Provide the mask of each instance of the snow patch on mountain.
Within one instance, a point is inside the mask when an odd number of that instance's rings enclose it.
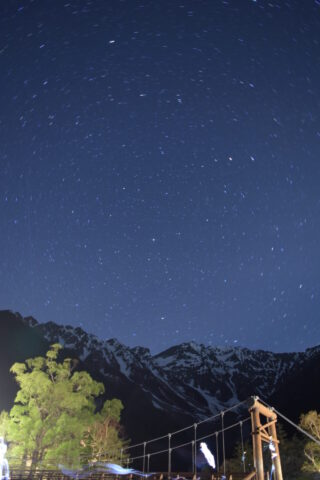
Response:
[[[116,339],[101,340],[78,327],[62,326],[53,323],[39,324],[31,316],[23,321],[32,328],[38,329],[49,342],[54,343],[58,342],[75,353],[80,360],[91,365],[91,370],[96,371],[107,381],[111,380],[137,387],[149,398],[155,408],[183,413],[189,412],[201,419],[216,413],[222,409],[229,407],[251,395],[256,394],[264,398],[270,397],[287,374],[298,365],[320,352],[320,346],[308,350],[304,353],[290,353],[278,354],[261,350],[255,351],[239,347],[211,347],[193,342],[189,342],[174,346],[156,355],[151,355],[150,350],[143,347],[128,348]]]

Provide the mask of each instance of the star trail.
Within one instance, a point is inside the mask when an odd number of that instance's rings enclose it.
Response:
[[[302,350],[320,342],[320,216],[320,5],[318,1],[210,0],[93,0],[89,1],[3,0],[0,6],[0,62],[1,66],[0,151],[0,307],[36,317],[39,322],[49,321],[81,327],[101,338],[115,337],[128,345],[144,345],[156,352],[175,344],[192,340],[210,345],[236,345],[280,351]]]

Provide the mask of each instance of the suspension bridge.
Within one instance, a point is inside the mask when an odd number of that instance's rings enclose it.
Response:
[[[170,433],[122,448],[118,453],[119,462],[122,466],[118,470],[105,468],[93,468],[88,470],[68,471],[62,468],[54,470],[11,469],[10,480],[60,480],[81,479],[85,478],[91,480],[118,480],[122,478],[129,480],[139,477],[157,480],[284,480],[281,464],[280,445],[277,434],[277,419],[280,417],[297,429],[311,440],[320,446],[320,441],[311,435],[275,409],[257,397],[252,397],[214,415]],[[226,457],[228,438],[239,438],[241,470],[235,471],[230,471],[229,463]],[[202,456],[202,466],[205,460],[199,449],[201,442],[210,442],[215,464],[206,470],[199,468],[199,457]],[[248,432],[252,448],[252,461],[246,458],[244,431]],[[185,465],[192,466],[186,471],[182,468],[177,469],[174,460],[180,452],[179,468],[182,464],[181,457]],[[156,458],[162,458],[161,464],[167,463],[165,471],[160,471],[156,467]],[[190,440],[181,442],[177,440],[181,434],[188,435]],[[111,465],[102,461],[107,456],[107,452],[96,465]],[[200,434],[201,428],[206,425],[209,432],[204,435]],[[227,424],[226,420],[230,413],[235,421]],[[266,449],[269,457],[266,462]],[[246,416],[241,416],[242,412],[246,412]]]

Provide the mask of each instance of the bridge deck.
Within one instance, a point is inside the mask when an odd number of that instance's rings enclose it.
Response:
[[[30,470],[26,470],[12,469],[10,473],[10,480],[70,480],[72,479],[77,480],[77,477],[71,477],[64,475],[61,471],[55,470],[38,470],[34,471]],[[197,475],[197,480],[222,480],[225,478],[227,480],[250,480],[255,477],[255,473],[246,473],[241,472],[227,473],[225,477],[221,473],[210,475],[199,472]],[[79,475],[78,479],[95,480],[134,480],[139,477],[132,475],[122,475],[122,476],[104,473],[93,472],[85,476]],[[172,472],[170,479],[173,480],[175,479],[196,480],[192,472]],[[166,472],[157,472],[148,477],[149,480],[169,480],[168,473]]]

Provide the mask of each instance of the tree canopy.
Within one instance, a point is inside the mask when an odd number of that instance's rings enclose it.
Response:
[[[314,442],[310,441],[305,444],[304,450],[306,461],[303,466],[303,470],[307,471],[320,473],[320,446]],[[315,411],[311,411],[306,414],[301,415],[300,420],[300,426],[311,434],[320,441],[320,414]]]
[[[119,437],[120,427],[120,417],[123,406],[120,400],[114,399],[105,402],[100,412],[96,413],[96,406],[95,399],[104,393],[104,385],[92,379],[88,372],[75,370],[76,362],[69,359],[58,362],[59,351],[62,347],[58,344],[53,344],[45,356],[26,360],[24,363],[16,363],[10,368],[20,388],[17,394],[12,408],[9,414],[2,412],[0,416],[0,429],[9,441],[10,445],[9,455],[13,464],[26,464],[34,468],[40,465],[47,468],[56,468],[59,463],[68,466],[79,466],[81,462],[97,458],[102,459],[114,459],[116,454],[123,447],[123,440]]]

